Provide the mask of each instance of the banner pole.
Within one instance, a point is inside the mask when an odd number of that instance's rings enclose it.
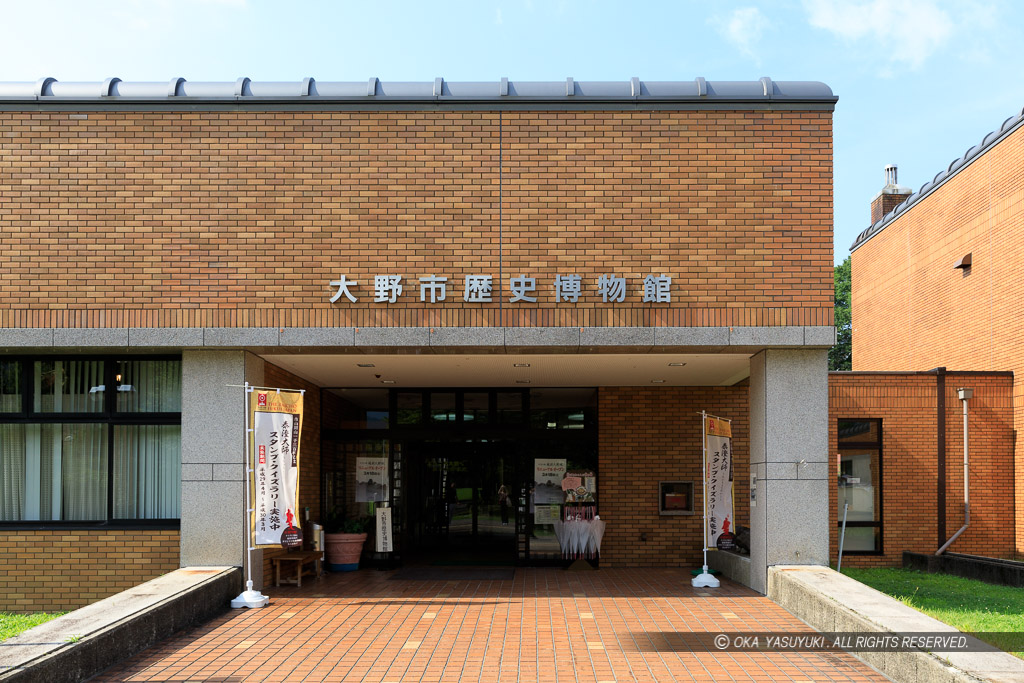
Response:
[[[708,531],[707,520],[708,509],[707,500],[707,444],[706,421],[706,413],[702,411],[702,485],[703,517],[703,572],[708,573],[707,558]]]
[[[703,516],[702,520],[703,534],[703,568],[701,573],[691,579],[692,587],[707,587],[716,588],[720,586],[720,581],[711,574],[707,563],[708,539],[707,517],[708,513],[707,498],[707,452],[706,411],[701,411],[702,457],[702,490]]]
[[[245,560],[247,567],[247,574],[246,589],[236,598],[231,601],[231,608],[255,608],[267,606],[270,598],[253,589],[252,570],[252,515],[249,507],[252,502],[251,489],[252,467],[253,467],[251,450],[252,438],[252,429],[250,423],[250,395],[253,389],[246,381],[244,385],[245,465],[243,469],[245,477],[245,499],[244,503],[245,525]]]

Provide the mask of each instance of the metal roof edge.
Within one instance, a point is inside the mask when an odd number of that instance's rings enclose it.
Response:
[[[850,248],[851,254],[897,219],[950,180],[1024,125],[1024,107],[1021,112],[1006,119],[999,128],[987,134],[980,143],[971,147],[962,155],[950,163],[945,170],[941,171],[919,189],[858,235]]]
[[[491,82],[451,82],[439,77],[430,82],[383,82],[375,78],[358,82],[317,81],[310,76],[298,82],[262,82],[243,77],[231,82],[190,82],[182,78],[165,81],[129,82],[113,77],[100,82],[62,82],[48,76],[33,83],[0,82],[0,101],[11,107],[17,105],[110,103],[148,105],[175,102],[214,104],[239,103],[258,106],[262,103],[300,102],[347,103],[514,102],[584,101],[589,102],[694,102],[745,103],[760,102],[778,104],[795,103],[834,104],[838,99],[826,84],[815,81],[772,81],[768,76],[756,81],[708,81],[699,77],[691,81],[643,81],[636,76],[626,81],[576,81],[570,77],[561,82],[511,81],[505,78]]]

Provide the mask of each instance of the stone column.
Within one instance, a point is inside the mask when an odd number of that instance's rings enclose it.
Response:
[[[751,509],[751,587],[763,593],[767,591],[767,568],[773,565],[788,564],[828,565],[829,555],[828,503],[829,499],[828,458],[828,394],[827,349],[800,350],[767,349],[751,357],[750,392],[750,446],[751,475],[756,478]]]
[[[245,413],[243,384],[247,380],[252,384],[263,384],[263,360],[242,350],[184,350],[183,355],[182,422],[182,486],[180,560],[181,566],[245,566],[247,541],[245,527]],[[253,566],[256,585],[262,585],[262,565],[258,562]]]

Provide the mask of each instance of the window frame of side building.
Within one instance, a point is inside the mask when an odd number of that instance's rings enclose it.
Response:
[[[64,354],[40,355],[9,355],[0,357],[0,364],[21,363],[19,368],[21,404],[18,411],[0,412],[0,427],[10,425],[102,425],[105,431],[106,461],[106,488],[105,517],[98,519],[60,520],[40,519],[0,520],[0,529],[42,529],[135,528],[180,529],[180,463],[181,459],[180,436],[181,414],[181,356],[176,354],[148,355],[114,354]],[[175,469],[176,485],[179,489],[177,504],[178,517],[166,518],[147,517],[135,518],[115,518],[115,431],[119,428],[148,427],[178,426],[177,465]],[[36,362],[49,363],[58,362],[102,362],[102,387],[93,387],[96,393],[102,393],[102,407],[91,411],[61,412],[36,410],[35,382]],[[142,361],[172,361],[177,363],[178,411],[131,411],[118,409],[118,394],[125,391],[118,379],[120,364]],[[64,473],[61,477],[61,497],[66,495]],[[8,391],[5,386],[0,392]],[[64,513],[63,502],[60,510]],[[29,456],[26,452],[26,464]]]
[[[872,550],[856,550],[844,548],[843,555],[862,555],[873,556],[884,555],[884,501],[883,472],[884,468],[883,447],[883,422],[881,418],[847,417],[839,417],[836,422],[837,434],[837,450],[840,457],[838,465],[836,484],[837,501],[838,503],[842,477],[842,460],[844,455],[861,455],[868,454],[877,461],[877,481],[871,485],[878,490],[873,499],[878,502],[873,521],[846,521],[847,535],[850,529],[865,528],[873,528],[877,530],[874,536],[876,547]],[[874,425],[874,431],[877,436],[876,440],[862,439],[843,439],[841,426],[845,422],[856,422]],[[837,532],[841,532],[843,523],[842,509],[838,508]],[[854,450],[857,453],[847,453]]]

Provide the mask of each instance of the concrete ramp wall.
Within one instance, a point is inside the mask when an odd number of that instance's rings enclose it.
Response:
[[[0,681],[59,683],[85,680],[182,629],[201,623],[229,609],[230,600],[241,592],[242,574],[238,567],[191,567],[172,572],[38,626],[0,644]]]

